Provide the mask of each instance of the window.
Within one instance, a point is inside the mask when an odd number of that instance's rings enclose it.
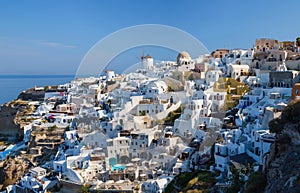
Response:
[[[298,94],[299,92],[298,88],[297,90],[296,88],[295,94]]]

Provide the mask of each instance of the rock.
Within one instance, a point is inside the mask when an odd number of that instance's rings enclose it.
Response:
[[[292,193],[300,192],[300,180],[299,176],[300,164],[300,135],[298,127],[299,123],[295,123],[295,120],[300,120],[300,114],[297,114],[298,117],[294,117],[290,121],[287,119],[285,120],[283,129],[276,134],[277,140],[275,144],[271,146],[271,150],[269,158],[268,158],[266,167],[267,185],[265,189],[265,193],[283,192],[287,192]],[[293,105],[299,106],[299,102],[297,103],[293,103],[288,106],[289,112],[287,113],[295,115],[296,113],[293,112],[293,110],[298,111],[298,109],[293,107]],[[288,116],[283,113],[283,116],[287,117]]]
[[[18,100],[14,100],[1,106],[0,115],[0,137],[1,141],[7,141],[12,138],[12,141],[17,140],[23,137],[23,129],[24,125],[31,123],[31,119],[26,119],[25,117],[34,112],[34,106],[30,105],[29,105],[27,101]]]
[[[0,163],[0,184],[4,185],[3,186],[1,190],[5,190],[6,187],[13,184],[19,179],[27,172],[28,172],[30,166],[32,166],[33,165],[29,162],[21,158],[10,158],[1,162]]]
[[[44,100],[45,92],[44,90],[40,91],[37,91],[33,89],[28,89],[28,90],[23,92],[19,94],[18,99],[20,99],[26,101],[42,101]]]

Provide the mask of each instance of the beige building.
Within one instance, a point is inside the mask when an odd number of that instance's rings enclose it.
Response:
[[[295,42],[293,41],[282,41],[284,42],[280,42],[280,48],[284,50],[289,50],[293,51],[295,47]]]
[[[229,49],[217,49],[211,53],[212,57],[217,58],[222,58],[227,54],[229,53]]]
[[[188,52],[184,51],[180,53],[179,53],[177,57],[177,64],[179,65],[178,67],[178,71],[183,72],[193,70],[195,69],[195,63],[191,58],[190,54]]]
[[[278,40],[265,38],[259,38],[261,39],[256,39],[255,48],[257,50],[265,52],[267,50],[273,49],[277,49],[279,48],[279,44]]]

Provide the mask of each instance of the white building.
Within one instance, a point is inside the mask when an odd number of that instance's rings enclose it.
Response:
[[[245,64],[249,66],[251,65],[254,53],[254,50],[252,49],[245,50],[241,49],[237,49],[235,50],[230,50],[228,54],[225,56],[225,60],[226,64],[231,64],[229,63],[238,64]]]
[[[142,186],[142,192],[149,193],[162,193],[167,186],[173,179],[173,177],[163,177],[156,180],[149,180],[143,183]]]
[[[107,137],[103,132],[99,130],[96,130],[84,136],[81,142],[81,143],[85,145],[89,148],[93,149],[98,147],[102,148],[106,148],[107,146],[107,141],[106,143]]]
[[[248,74],[250,69],[251,68],[247,65],[243,64],[230,64],[228,65],[227,74],[228,76],[234,79],[237,79]]]
[[[179,52],[177,59],[178,69],[176,69],[180,72],[190,71],[195,69],[195,63],[191,58],[189,54],[185,51],[184,51],[180,53]]]
[[[111,80],[115,78],[115,72],[112,70],[107,70],[105,71],[106,79],[107,80]]]
[[[142,58],[143,67],[146,69],[153,70],[154,66],[153,65],[153,59],[148,53],[146,56],[142,56],[141,60]]]
[[[207,84],[211,86],[214,86],[212,85],[220,79],[218,78],[221,78],[223,73],[219,70],[208,70],[206,73],[205,79]]]
[[[129,162],[129,152],[131,142],[130,138],[124,137],[115,137],[117,138],[107,140],[107,146],[108,158],[114,158],[116,159],[118,163],[125,164]]]
[[[35,167],[30,170],[28,174],[27,174],[21,178],[21,183],[16,185],[19,189],[23,189],[24,191],[24,192],[28,189],[34,192],[35,193],[43,193],[45,192],[56,184],[57,184],[58,181],[56,180],[51,180],[47,178],[46,177],[46,169],[39,167]],[[16,190],[17,189],[13,188],[14,192],[16,192]]]
[[[149,100],[142,100],[144,101],[140,101],[140,105],[139,103],[134,110],[136,110],[136,112],[132,112],[132,114],[141,115],[152,115],[157,114],[166,110],[170,104],[167,102],[162,103],[160,100],[157,100],[152,102]]]
[[[160,80],[151,82],[147,85],[147,89],[145,95],[146,98],[154,98],[158,95],[164,93],[166,93],[168,91],[168,87],[166,83],[163,81]]]

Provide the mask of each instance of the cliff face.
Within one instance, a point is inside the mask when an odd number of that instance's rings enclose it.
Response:
[[[20,126],[15,123],[14,119],[17,113],[17,108],[13,105],[6,103],[1,107],[0,114],[0,137],[3,138],[7,137],[8,136],[14,136],[19,133],[20,129]]]
[[[19,180],[27,171],[28,173],[29,166],[31,166],[30,162],[29,162],[22,158],[16,158],[10,158],[1,162],[0,163],[0,190],[5,190],[5,187],[9,185],[13,184]]]
[[[28,89],[28,90],[23,92],[19,94],[18,99],[24,100],[27,101],[31,100],[34,101],[42,101],[44,100],[45,92],[46,91],[36,91],[33,89]]]
[[[15,139],[22,138],[23,134],[23,132],[22,128],[27,124],[31,123],[31,118],[25,117],[34,112],[34,106],[29,105],[27,101],[17,100],[7,103],[2,106],[1,105],[0,116],[0,140],[2,141],[6,141],[10,138]]]
[[[299,146],[282,146],[279,153],[277,153],[275,159],[273,159],[267,170],[267,185],[265,191],[266,193],[283,192],[287,192],[291,193],[295,192],[300,192],[300,176],[299,172],[300,166],[300,150]]]
[[[276,143],[271,146],[271,151],[266,169],[267,185],[265,191],[266,193],[283,192],[287,192],[291,193],[295,192],[300,192],[300,172],[299,174],[300,166],[300,112],[300,101],[293,101],[283,112],[281,118],[275,119],[270,122],[270,130],[276,133]]]

